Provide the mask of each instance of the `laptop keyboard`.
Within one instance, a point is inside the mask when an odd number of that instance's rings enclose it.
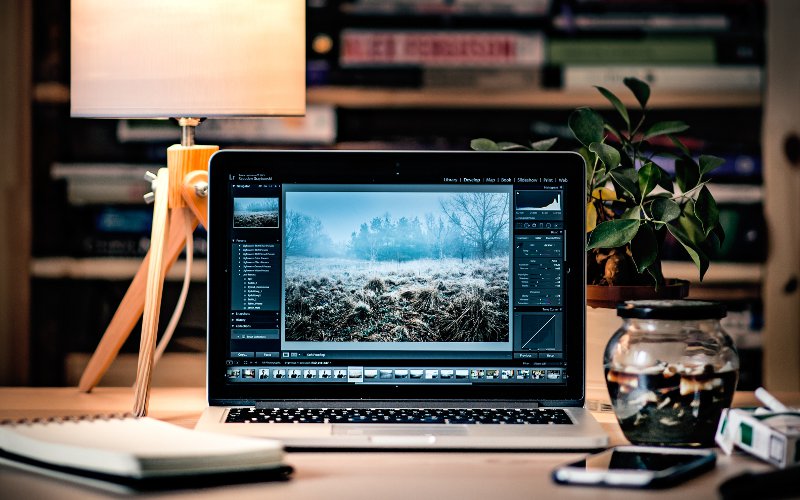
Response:
[[[232,408],[228,413],[225,423],[401,423],[448,424],[573,424],[568,415],[563,409],[546,408],[528,409],[280,409]]]

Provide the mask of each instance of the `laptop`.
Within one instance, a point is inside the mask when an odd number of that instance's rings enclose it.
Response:
[[[607,446],[607,435],[584,407],[585,287],[585,164],[580,154],[560,152],[304,151],[221,150],[209,160],[207,407],[197,425],[197,429],[280,439],[289,448],[540,449],[595,449]]]

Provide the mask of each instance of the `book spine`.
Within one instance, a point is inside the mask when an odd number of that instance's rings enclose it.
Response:
[[[762,162],[760,156],[756,154],[743,154],[739,153],[733,154],[722,153],[714,155],[723,159],[724,163],[710,173],[710,177],[714,179],[724,178],[726,180],[740,179],[745,180],[760,179],[762,172]],[[664,156],[657,154],[647,155],[650,160],[670,174],[674,174],[676,159],[671,156]],[[759,193],[756,199],[761,200],[761,187],[755,184],[750,191],[743,190],[743,188],[738,186],[734,188],[737,196],[744,200],[751,199],[753,193]],[[713,183],[708,186],[712,191],[716,188],[723,185]],[[637,161],[636,168],[641,167],[641,162]],[[699,157],[693,159],[698,162]],[[751,196],[744,196],[748,192]]]
[[[430,88],[461,88],[504,91],[511,89],[535,89],[541,87],[541,71],[537,68],[516,67],[508,68],[447,68],[436,67],[423,69],[423,86]]]
[[[618,65],[614,64],[602,65],[575,65],[566,65],[561,68],[561,87],[566,90],[583,89],[599,86],[607,87],[613,90],[623,88],[623,79],[627,77],[635,77],[649,83],[652,88],[667,90],[687,90],[740,91],[761,90],[763,82],[763,69],[757,66],[730,66],[712,65],[690,66],[667,65],[651,66]]]
[[[345,67],[374,66],[461,66],[486,67],[509,66],[540,66],[544,60],[544,44],[542,34],[507,31],[435,31],[346,29],[341,34],[340,66]]]
[[[683,14],[661,13],[634,13],[617,13],[595,14],[559,15],[555,17],[553,24],[557,29],[567,31],[593,31],[597,32],[614,31],[681,32],[724,32],[730,28],[731,22],[725,14]]]
[[[576,39],[554,38],[549,41],[547,51],[547,63],[555,65],[616,63],[620,64],[716,64],[716,44],[713,37],[697,36],[699,37],[651,37],[624,39],[602,38],[580,38]]]
[[[354,0],[343,5],[342,9],[349,14],[364,15],[513,15],[542,16],[547,15],[550,11],[552,0]]]

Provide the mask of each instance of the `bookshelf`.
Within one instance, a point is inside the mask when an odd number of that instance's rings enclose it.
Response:
[[[326,85],[308,88],[306,101],[310,104],[318,104],[357,109],[380,107],[385,108],[486,108],[490,109],[517,108],[568,110],[581,106],[589,106],[598,109],[611,109],[611,104],[596,92],[581,92],[545,89],[534,91],[516,90],[493,94],[471,89],[465,89],[454,92],[450,89],[408,89],[369,87],[357,87],[337,85]],[[699,90],[688,92],[669,91],[654,95],[650,103],[651,108],[658,109],[715,108],[751,108],[762,106],[762,94],[756,91],[738,91],[716,92]],[[69,104],[69,86],[56,82],[38,83],[33,89],[34,102],[46,104]],[[627,106],[636,106],[635,100],[630,96],[624,95],[620,97]]]
[[[549,86],[494,88],[462,86],[455,88],[387,83],[385,79],[372,82],[373,72],[361,82],[351,79],[358,68],[336,68],[337,40],[343,29],[353,27],[361,29],[421,26],[428,30],[469,29],[534,29],[553,34],[550,19],[532,11],[471,16],[450,12],[418,16],[412,11],[392,12],[391,4],[445,4],[457,9],[460,1],[428,0],[413,2],[381,2],[381,14],[368,11],[376,2],[324,0],[309,2],[309,36],[324,31],[333,38],[333,52],[315,54],[310,39],[309,62],[329,64],[325,78],[317,81],[310,70],[307,103],[332,109],[337,118],[334,141],[325,144],[281,143],[270,139],[221,142],[222,146],[363,148],[380,147],[466,148],[471,137],[488,136],[501,140],[526,140],[552,135],[550,130],[565,125],[569,111],[582,105],[611,112],[611,105],[590,86],[579,91]],[[65,196],[63,183],[52,180],[50,170],[54,163],[112,163],[149,164],[162,162],[165,142],[158,140],[121,141],[116,120],[74,120],[69,118],[68,53],[68,24],[69,4],[67,0],[46,0],[32,8],[34,48],[31,58],[34,70],[27,97],[33,117],[31,176],[33,188],[33,245],[29,270],[34,302],[59,294],[77,295],[84,291],[109,286],[108,303],[102,305],[96,319],[81,328],[92,330],[79,343],[82,350],[100,335],[113,306],[113,295],[133,274],[139,262],[139,257],[91,255],[64,246],[62,236],[75,228],[76,209]],[[762,109],[769,103],[760,89],[722,91],[710,83],[691,90],[654,89],[649,107],[667,119],[686,119],[692,126],[699,125],[697,136],[712,137],[709,148],[731,133],[736,137],[730,142],[754,144],[753,156],[760,155]],[[753,261],[714,262],[704,282],[693,286],[692,296],[746,304],[762,302],[762,286],[774,276],[763,259]],[[64,337],[77,322],[41,321],[42,307],[34,305],[31,333],[33,345],[42,346],[51,338]],[[668,262],[664,273],[696,282],[696,269],[686,262]],[[53,363],[74,349],[62,340],[43,359]],[[205,280],[205,260],[199,255],[192,269],[192,280],[200,284]],[[557,6],[598,3],[551,0],[537,3]],[[181,265],[174,267],[170,282],[174,287],[181,271]],[[687,6],[686,2],[663,2],[677,11]],[[627,105],[634,106],[633,98],[625,92],[618,93]],[[487,0],[488,7],[502,6],[504,0]],[[705,1],[700,3],[719,7],[721,2]],[[88,311],[85,305],[74,302],[73,307]],[[506,0],[507,4],[522,5],[515,0]],[[614,30],[602,36],[615,36]],[[737,6],[723,8],[726,13]],[[736,181],[746,185],[750,179]],[[741,5],[759,4],[756,0]],[[611,3],[625,6],[625,1]]]

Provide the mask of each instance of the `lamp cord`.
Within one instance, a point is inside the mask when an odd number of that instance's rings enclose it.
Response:
[[[191,224],[185,224],[185,237],[186,241],[185,250],[185,266],[183,283],[179,298],[169,322],[159,342],[158,342],[154,356],[154,367],[158,362],[163,354],[177,327],[177,324],[182,314],[187,298],[189,285],[191,280],[191,274],[193,259],[193,232]],[[187,207],[182,209],[186,211],[186,218],[193,216]]]

